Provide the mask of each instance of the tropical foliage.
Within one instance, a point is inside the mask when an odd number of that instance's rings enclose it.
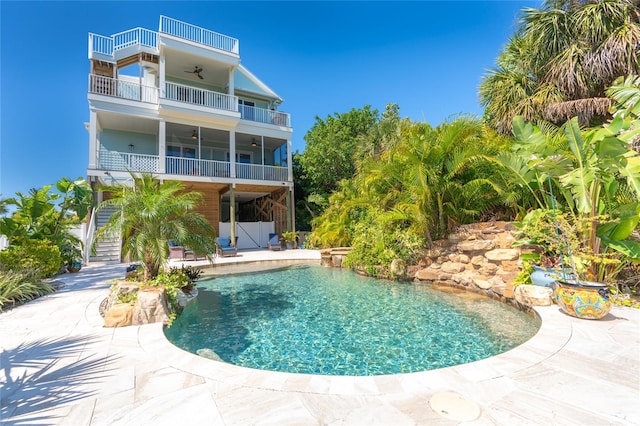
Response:
[[[510,133],[513,118],[518,115],[545,128],[551,123],[560,124],[577,115],[580,125],[601,124],[603,119],[608,117],[611,100],[605,97],[605,90],[620,75],[639,74],[640,13],[636,2],[632,0],[548,0],[540,9],[528,8],[523,10],[520,25],[497,59],[497,66],[486,74],[480,87],[480,99],[485,108],[485,116],[489,124],[505,134]]]
[[[476,119],[462,117],[434,128],[424,123],[412,123],[407,120],[396,120],[395,127],[386,133],[396,135],[397,139],[360,162],[357,174],[352,179],[340,182],[340,189],[329,198],[329,208],[315,220],[311,241],[318,246],[353,245],[353,250],[347,259],[347,264],[384,275],[392,260],[414,261],[423,247],[444,236],[458,225],[478,219],[489,213],[494,217],[505,213],[500,197],[492,182],[496,167],[490,163],[475,161],[478,154],[493,155],[506,145],[507,140],[486,127]]]
[[[116,207],[116,212],[111,215],[107,223],[95,233],[94,242],[104,236],[121,234],[123,238],[122,254],[135,261],[142,261],[145,266],[145,279],[155,278],[169,255],[169,240],[173,240],[178,244],[187,246],[196,253],[208,256],[215,251],[215,231],[203,215],[197,212],[196,208],[203,202],[203,196],[198,192],[186,191],[182,183],[178,181],[169,181],[161,182],[151,174],[142,174],[138,176],[132,173],[133,186],[121,184],[103,188],[105,192],[111,194],[111,198],[102,202],[99,208]]]
[[[57,192],[52,192],[53,185],[48,185],[38,189],[32,188],[27,195],[17,192],[15,197],[4,200],[6,205],[15,206],[15,210],[11,216],[0,218],[0,234],[6,235],[10,244],[9,251],[24,253],[28,258],[21,263],[29,263],[34,255],[30,255],[30,250],[25,248],[34,245],[47,245],[53,247],[56,254],[51,253],[47,258],[39,261],[50,264],[55,260],[59,263],[54,266],[39,267],[38,270],[46,276],[52,275],[66,262],[78,258],[82,242],[71,233],[71,227],[80,223],[86,216],[93,202],[93,193],[88,183],[80,178],[73,181],[67,178],[62,178],[55,185]],[[60,252],[68,255],[61,259]],[[41,244],[32,243],[38,240]],[[14,266],[17,262],[10,262]]]
[[[53,292],[53,288],[34,273],[10,271],[4,271],[0,273],[0,312],[12,306],[26,302],[40,296]]]

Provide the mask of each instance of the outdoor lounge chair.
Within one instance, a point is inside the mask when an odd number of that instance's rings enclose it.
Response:
[[[269,233],[268,248],[268,249],[273,250],[281,250],[282,248],[281,242],[277,233]]]
[[[169,248],[169,259],[175,259],[186,260],[188,259],[197,260],[196,254],[191,250],[184,246],[178,245],[172,240],[168,240]]]
[[[216,240],[216,251],[218,256],[226,257],[229,256],[237,256],[237,248],[231,245],[231,238],[218,237]],[[236,240],[237,242],[237,237]]]

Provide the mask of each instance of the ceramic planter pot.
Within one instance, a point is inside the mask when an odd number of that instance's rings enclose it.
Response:
[[[75,261],[73,261],[67,265],[67,268],[68,272],[74,273],[80,271],[80,270],[82,266],[82,262],[77,260]]]
[[[602,283],[584,281],[568,280],[559,280],[550,286],[554,289],[553,298],[563,311],[567,314],[578,318],[589,319],[600,319],[606,316],[610,311],[612,307],[612,302],[609,296],[607,286]]]
[[[546,268],[538,266],[533,266],[534,272],[531,273],[530,278],[533,284],[539,286],[550,287],[552,283],[560,279],[573,279],[573,276],[568,269],[552,268]]]

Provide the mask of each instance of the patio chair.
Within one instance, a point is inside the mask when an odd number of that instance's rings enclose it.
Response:
[[[216,240],[216,252],[218,256],[226,257],[229,256],[237,256],[237,248],[231,244],[231,238],[218,237]],[[236,240],[237,242],[237,237]]]
[[[268,248],[268,249],[273,250],[281,250],[282,246],[281,242],[277,233],[269,233]]]
[[[197,260],[197,255],[190,249],[184,246],[178,245],[172,240],[168,241],[170,251],[169,255],[169,259],[189,260],[189,259],[193,260]]]

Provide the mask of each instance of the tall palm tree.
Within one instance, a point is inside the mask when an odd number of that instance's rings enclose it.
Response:
[[[639,73],[640,13],[635,0],[548,0],[541,9],[525,8],[515,36],[509,41],[497,60],[497,67],[486,74],[480,86],[479,94],[489,123],[503,133],[510,133],[512,118],[517,115],[540,124],[547,122],[558,124],[563,123],[570,117],[577,116],[582,124],[596,123],[607,117],[611,102],[605,95],[605,90],[618,76]]]
[[[202,194],[195,192],[186,192],[182,183],[178,181],[166,181],[162,183],[150,174],[142,174],[138,177],[133,174],[133,187],[120,184],[104,189],[111,194],[112,198],[101,203],[100,208],[111,206],[118,210],[110,216],[108,222],[96,232],[95,241],[107,235],[121,234],[123,238],[122,252],[133,260],[143,261],[145,268],[145,278],[150,279],[156,276],[169,255],[168,240],[172,239],[189,247],[197,253],[209,255],[215,251],[215,231],[204,216],[194,210],[203,201]]]

